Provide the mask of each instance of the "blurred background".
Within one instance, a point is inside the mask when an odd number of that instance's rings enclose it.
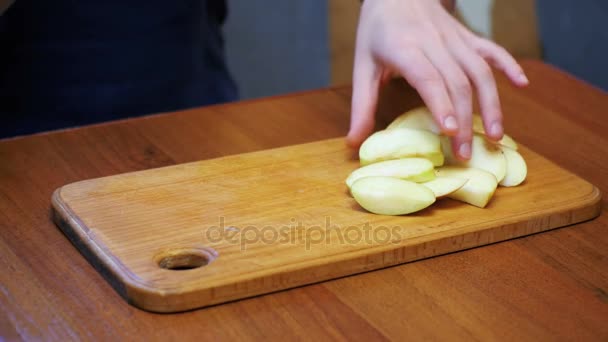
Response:
[[[360,0],[255,0],[229,0],[229,16],[225,28],[225,34],[228,62],[239,87],[241,98],[254,98],[347,83],[351,80],[355,34],[360,5]],[[608,68],[605,64],[608,59],[608,0],[457,0],[457,17],[472,30],[499,43],[517,57],[540,59],[556,66],[604,90],[608,90]]]
[[[228,16],[223,28],[228,67],[237,84],[240,99],[250,99],[338,85],[348,85],[351,81],[356,32],[361,0],[228,0]],[[479,34],[495,41],[512,53],[515,57],[542,60],[559,68],[598,88],[608,90],[608,68],[605,64],[608,59],[608,0],[456,0],[457,8],[455,15],[465,25]],[[45,112],[32,118],[13,115],[7,124],[0,125],[0,137],[90,123],[100,120],[115,119],[114,113],[87,116],[82,113],[65,111],[65,117],[58,118]],[[0,0],[0,9],[5,8],[13,0]],[[224,4],[215,0],[208,0],[207,5]],[[153,114],[143,110],[132,115]],[[18,30],[22,20],[13,21]],[[46,3],[40,0],[34,7]],[[90,1],[98,5],[104,1]],[[84,10],[91,4],[84,2]],[[0,29],[6,23],[0,22]]]

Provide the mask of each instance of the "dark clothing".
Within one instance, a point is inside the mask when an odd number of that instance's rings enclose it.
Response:
[[[226,15],[226,1],[220,0],[17,0],[0,19],[0,137],[15,135],[186,108],[234,100],[237,96],[236,87],[227,69],[224,56],[221,26]]]

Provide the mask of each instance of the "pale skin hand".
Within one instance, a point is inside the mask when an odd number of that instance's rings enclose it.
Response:
[[[496,84],[490,65],[502,71],[516,86],[526,86],[529,82],[521,67],[505,49],[488,40],[477,36],[462,25],[444,8],[439,0],[366,0],[363,4],[358,28],[353,77],[353,90],[351,124],[347,139],[348,145],[358,147],[373,130],[378,93],[383,79],[394,71],[404,77],[406,81],[416,89],[445,134],[451,136],[453,151],[461,159],[470,159],[472,134],[472,93],[474,89],[477,93],[485,130],[491,140],[499,140],[503,137],[502,114]]]

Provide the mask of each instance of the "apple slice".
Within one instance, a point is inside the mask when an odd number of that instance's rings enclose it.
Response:
[[[524,159],[519,152],[508,147],[502,145],[501,149],[506,161],[506,174],[503,180],[499,184],[506,187],[518,186],[526,179],[527,175],[527,165]]]
[[[441,134],[441,129],[436,122],[432,114],[428,108],[423,106],[408,111],[402,114],[390,123],[387,129],[402,128],[408,128],[426,130],[437,134]],[[472,128],[474,132],[485,135],[485,130],[481,116],[474,114],[472,118]],[[518,146],[514,139],[505,133],[502,139],[496,143],[517,150]]]
[[[407,128],[424,130],[432,132],[436,134],[440,134],[441,130],[435,121],[434,117],[427,107],[418,107],[404,113],[391,122],[387,128],[388,129],[403,128]]]
[[[437,177],[433,180],[421,183],[423,185],[429,188],[434,193],[436,198],[441,198],[446,196],[460,189],[467,183],[468,179],[451,177],[445,177]]]
[[[434,166],[443,166],[444,158],[441,148],[441,144],[438,136],[428,131],[406,128],[394,128],[396,129],[378,131],[367,138],[360,148],[359,154],[361,165],[366,165],[382,161],[412,157],[420,157],[428,159],[432,162]]]
[[[376,176],[386,176],[409,180],[415,182],[426,182],[434,179],[435,175],[433,163],[427,159],[421,158],[404,158],[406,159],[389,160],[368,165],[360,168],[352,172],[346,180],[346,184],[350,188],[354,182],[363,177]]]
[[[514,139],[505,133],[504,135],[503,133],[503,138],[497,143],[500,144],[502,146],[508,147],[514,150],[516,150],[518,149],[518,145]]]
[[[472,128],[475,133],[484,134],[485,136],[485,129],[484,127],[482,118],[478,115],[473,115],[472,119]],[[503,138],[499,141],[496,143],[500,145],[509,147],[515,150],[517,150],[518,146],[514,139],[508,135],[507,134],[503,134]]]
[[[472,142],[472,153],[471,158],[467,161],[461,161],[456,158],[452,152],[450,139],[442,135],[441,140],[442,148],[448,165],[479,168],[494,174],[498,183],[504,179],[506,172],[506,161],[501,149],[501,147],[488,141],[482,136],[478,134],[474,134]]]
[[[367,177],[361,178],[352,184],[351,192],[356,201],[365,209],[370,212],[381,215],[403,215],[415,212],[423,209],[434,203],[436,199],[433,193],[429,188],[414,182],[391,177],[381,177]]]
[[[480,208],[484,208],[492,197],[498,185],[496,179],[493,174],[480,169],[468,167],[463,167],[445,166],[436,170],[438,177],[444,177],[468,179],[462,188],[452,193],[447,195],[447,197],[467,203],[476,206]]]

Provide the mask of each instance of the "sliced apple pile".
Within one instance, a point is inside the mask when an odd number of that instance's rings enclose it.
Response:
[[[490,200],[494,193],[498,184],[496,179],[493,174],[484,170],[470,167],[458,167],[446,166],[437,171],[439,175],[447,177],[459,178],[468,180],[463,187],[447,195],[450,198],[464,202],[482,208],[484,208]]]
[[[405,159],[401,159],[385,161],[376,163],[361,167],[350,174],[346,181],[347,186],[351,188],[354,182],[361,178],[375,176],[385,176],[398,178],[418,182],[424,182],[436,179],[433,163],[427,159],[421,158],[407,158]]]
[[[447,136],[442,136],[441,139],[442,150],[445,156],[446,162],[449,165],[455,165],[472,168],[478,168],[489,172],[493,174],[498,182],[502,181],[506,174],[506,160],[504,156],[500,145],[494,144],[480,135],[474,134],[471,147],[472,149],[472,154],[470,159],[466,162],[460,161],[453,155],[450,140]]]
[[[407,128],[395,128],[395,129],[379,131],[371,135],[361,146],[359,152],[360,161],[362,165],[366,165],[382,161],[413,157],[420,157],[428,159],[436,166],[441,166],[444,162],[444,157],[441,148],[441,144],[439,136],[430,132],[423,130]]]
[[[440,134],[441,130],[435,121],[430,110],[426,107],[418,107],[402,114],[393,121],[386,129],[407,128],[425,130],[436,134]],[[485,135],[485,130],[482,118],[478,115],[473,115],[472,124],[472,128],[475,133]],[[499,144],[517,150],[517,143],[509,135],[504,134],[502,139],[497,143]]]
[[[345,182],[354,198],[363,208],[373,213],[383,215],[405,215],[419,211],[435,203],[437,199],[445,197],[456,200],[484,209],[490,201],[499,186],[507,187],[518,186],[527,178],[527,166],[525,160],[517,150],[517,143],[507,134],[498,142],[493,142],[486,138],[482,120],[478,115],[473,117],[473,126],[472,157],[464,163],[453,156],[449,137],[441,135],[440,130],[429,110],[424,106],[407,112],[398,117],[384,130],[374,133],[362,144],[359,153],[361,167],[350,174]]]
[[[517,186],[521,184],[525,179],[527,175],[527,165],[523,157],[515,150],[505,146],[504,145],[501,149],[506,161],[506,172],[505,176],[501,182],[500,180],[500,186],[510,187]]]
[[[449,176],[445,176],[441,175],[430,181],[425,182],[421,184],[430,189],[434,194],[436,198],[440,198],[445,197],[455,192],[460,189],[468,182],[468,178],[464,178]]]
[[[391,122],[386,129],[407,128],[416,129],[429,131],[436,134],[441,134],[441,129],[437,124],[430,111],[425,107],[420,107],[411,110],[401,115]],[[483,128],[483,124],[481,127]]]
[[[404,215],[424,209],[434,203],[436,199],[434,194],[429,188],[414,182],[396,178],[379,176],[361,178],[355,182],[351,189],[353,196],[362,207],[370,212],[382,215]]]
[[[478,115],[473,115],[472,120],[472,127],[474,132],[485,136],[485,130],[482,118]],[[517,150],[518,147],[517,144],[513,138],[506,134],[503,134],[503,138],[497,144],[504,146]]]

